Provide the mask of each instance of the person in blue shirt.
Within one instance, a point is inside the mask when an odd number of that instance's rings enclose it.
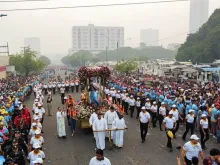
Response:
[[[214,108],[212,108],[211,117],[211,132],[213,135],[214,138],[216,134],[216,130],[217,118],[216,117],[218,113],[218,111],[216,107],[219,105],[217,104],[216,103]]]
[[[175,96],[171,96],[171,100],[169,102],[169,108],[173,107],[172,106],[172,105],[176,105],[176,97]]]
[[[186,100],[185,103],[186,104],[185,107],[186,107],[185,110],[185,116],[188,115],[189,110],[193,108],[192,107],[190,100]]]

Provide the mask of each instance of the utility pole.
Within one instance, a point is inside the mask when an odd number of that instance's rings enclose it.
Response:
[[[108,47],[106,47],[106,67],[108,64],[108,53],[107,55],[108,51]]]
[[[9,46],[7,41],[7,44],[2,46],[0,46],[0,48],[3,48],[7,50],[8,51],[0,52],[0,54],[7,54],[9,57]]]
[[[119,57],[118,52],[119,46],[119,42],[117,40],[117,65],[118,63],[118,55]]]

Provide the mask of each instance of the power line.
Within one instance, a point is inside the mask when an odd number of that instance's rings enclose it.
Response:
[[[50,1],[52,0],[13,0],[9,1],[0,1],[0,3],[13,3],[26,2],[39,2]]]
[[[151,41],[144,43],[147,44],[157,42],[163,40],[169,39],[172,38],[186,34],[188,34],[192,32],[199,30],[197,29],[193,30],[190,30],[192,31],[181,33],[173,36],[165,37],[167,38],[162,38],[158,40]]]
[[[161,0],[163,1],[151,1],[145,2],[147,1],[143,2],[129,3],[111,4],[108,4],[94,5],[75,6],[57,7],[40,8],[32,8],[16,9],[0,9],[0,11],[4,12],[17,11],[23,11],[40,10],[47,10],[64,9],[68,9],[83,8],[87,8],[104,7],[121,6],[128,6],[135,5],[152,4],[167,3],[182,2],[186,2],[190,0],[169,0],[165,1]]]

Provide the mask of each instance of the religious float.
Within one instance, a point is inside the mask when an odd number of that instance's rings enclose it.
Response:
[[[107,101],[104,96],[104,88],[102,87],[106,86],[107,82],[111,75],[111,72],[109,68],[105,66],[102,66],[98,67],[81,67],[78,71],[78,76],[80,80],[80,83],[84,85],[85,86],[85,90],[84,92],[85,98],[84,102],[81,102],[75,107],[77,111],[77,118],[80,122],[80,126],[82,129],[89,128],[90,128],[89,121],[89,119],[91,115],[95,110],[97,107],[104,114],[106,110],[107,110],[109,105]]]

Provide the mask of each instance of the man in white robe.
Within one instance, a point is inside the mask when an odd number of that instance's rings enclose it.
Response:
[[[107,121],[108,129],[112,129],[112,124],[115,119],[118,118],[118,115],[115,110],[114,107],[110,107],[110,110],[107,111],[104,116],[105,120]],[[111,139],[113,139],[113,131],[111,131]],[[106,137],[110,138],[109,137],[109,133],[107,132],[106,132]]]
[[[101,150],[105,149],[105,130],[107,130],[107,125],[106,120],[101,116],[103,115],[99,113],[98,115],[98,119],[94,121],[93,126],[93,132],[96,132],[96,147],[97,149],[101,149]]]
[[[56,114],[57,122],[57,132],[59,137],[66,138],[65,123],[66,112],[64,108],[62,111],[60,107],[58,107],[58,110]]]
[[[98,115],[99,111],[97,108],[96,110],[90,117],[89,121],[91,128],[93,125],[93,123],[96,122],[94,121],[98,119]],[[95,138],[96,138],[96,134],[98,133],[94,132],[93,131],[94,137]]]
[[[116,146],[120,148],[123,147],[123,142],[124,134],[125,130],[120,130],[121,129],[125,129],[127,128],[125,124],[125,121],[123,117],[123,114],[122,114],[118,117],[120,118],[116,118],[113,122],[112,127],[112,129],[116,129],[116,131],[114,131],[113,137],[113,141]],[[118,128],[119,130],[117,130]]]

